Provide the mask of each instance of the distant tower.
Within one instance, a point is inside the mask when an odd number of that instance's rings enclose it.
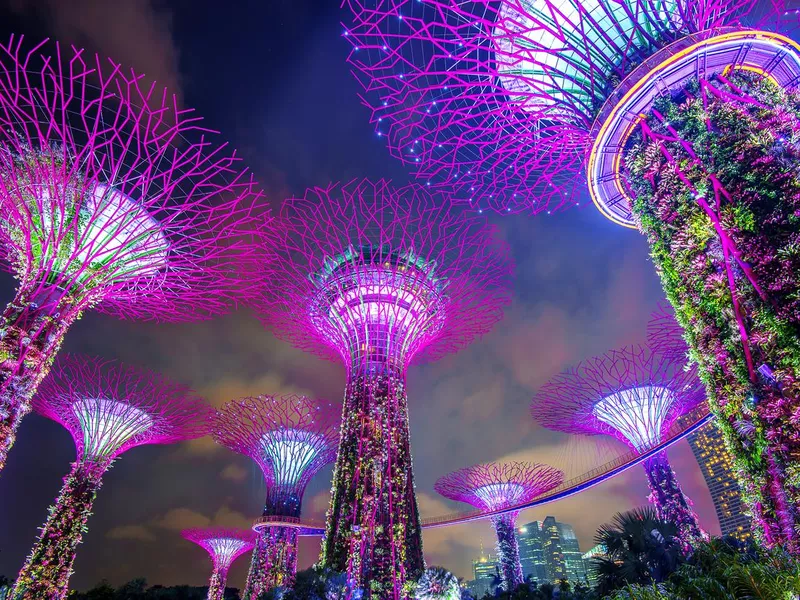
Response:
[[[572,526],[565,523],[557,522],[556,526],[559,533],[560,544],[568,580],[572,583],[586,583],[586,568],[582,557],[583,553],[580,550],[579,542]]]
[[[401,598],[406,581],[420,576],[424,567],[420,520],[414,488],[405,374],[413,362],[440,357],[460,349],[495,325],[509,301],[511,267],[509,251],[482,217],[450,206],[421,186],[393,187],[388,182],[363,180],[307,190],[305,198],[287,200],[282,207],[277,260],[271,261],[263,275],[264,298],[260,307],[263,321],[282,338],[303,349],[343,362],[347,375],[340,443],[334,473],[333,490],[320,564],[338,571],[346,571],[355,584],[381,600]]]
[[[521,526],[517,528],[517,536],[520,552],[520,560],[524,577],[531,576],[533,580],[539,583],[543,583],[549,581],[544,555],[541,527],[542,523],[538,521],[534,521]]]
[[[254,547],[255,533],[251,530],[221,529],[222,528],[202,529],[185,529],[180,533],[186,539],[197,544],[207,551],[213,561],[213,569],[209,582],[207,600],[223,600],[225,590],[228,571],[233,562],[240,556]]]
[[[548,576],[551,583],[555,583],[568,578],[568,573],[563,552],[561,545],[560,532],[554,517],[548,515],[542,523],[542,539],[545,561]]]
[[[49,376],[41,385],[33,401],[35,411],[61,424],[72,434],[77,452],[77,457],[56,501],[25,564],[17,577],[11,597],[17,600],[59,600],[66,598],[74,559],[104,474],[118,456],[134,447],[146,444],[168,444],[207,434],[212,409],[185,386],[171,382],[159,375],[111,361],[88,357],[67,355],[59,359]]]
[[[734,473],[734,468],[731,455],[728,451],[719,429],[711,422],[689,435],[687,439],[705,479],[714,504],[722,535],[730,535],[742,541],[752,540],[751,519],[745,512],[746,508],[743,502],[739,485]]]
[[[15,296],[0,316],[0,472],[4,467],[20,421],[30,410],[31,398],[48,371],[70,326],[86,311],[94,309],[131,320],[190,321],[218,314],[250,295],[248,264],[263,253],[249,238],[258,223],[257,237],[269,229],[268,221],[257,218],[252,204],[261,194],[238,160],[190,108],[182,108],[174,96],[128,69],[74,47],[43,43],[25,50],[22,37],[12,37],[0,47],[0,259],[18,280]]]
[[[643,452],[658,445],[676,420],[702,403],[705,398],[704,391],[694,372],[683,370],[684,362],[676,362],[639,345],[609,352],[588,360],[552,378],[534,398],[531,407],[533,417],[545,427],[563,432],[589,435],[608,434],[625,443],[635,452]],[[677,524],[684,546],[705,535],[669,464],[665,450],[645,459],[644,466],[651,492],[650,499],[661,518]]]
[[[213,438],[221,445],[252,458],[262,470],[266,482],[267,492],[262,516],[253,527],[258,533],[245,589],[242,600],[255,600],[274,587],[292,587],[296,573],[298,528],[285,523],[299,520],[305,489],[310,480],[326,465],[334,461],[337,443],[340,407],[323,401],[312,400],[304,396],[287,395],[283,397],[263,396],[228,402],[217,414],[213,427]],[[284,523],[272,525],[276,521]]]
[[[468,503],[485,512],[499,511],[525,503],[555,488],[563,482],[563,472],[548,466],[523,462],[509,462],[478,465],[458,470],[442,477],[435,484],[436,491],[447,498]],[[497,549],[503,590],[511,591],[523,581],[518,543],[515,533],[515,523],[519,510],[493,515],[491,520],[497,536]]]

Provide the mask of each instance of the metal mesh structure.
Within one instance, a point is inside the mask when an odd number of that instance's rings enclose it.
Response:
[[[559,486],[564,480],[563,472],[545,465],[523,462],[508,462],[477,465],[461,469],[440,478],[435,485],[436,491],[447,498],[468,503],[484,511],[493,511],[511,507],[533,499]],[[519,551],[514,529],[518,512],[513,511],[491,517],[492,523],[497,535],[497,550],[503,589],[509,591],[515,589],[523,580]]]
[[[26,562],[16,580],[11,596],[21,600],[47,599],[58,600],[66,598],[74,559],[105,471],[120,454],[136,446],[147,444],[166,444],[202,436],[208,433],[212,409],[188,388],[154,373],[112,361],[75,355],[65,355],[60,358],[33,400],[37,412],[60,423],[72,434],[77,450],[77,457],[56,501]]]
[[[511,268],[508,247],[497,239],[482,217],[449,206],[420,185],[394,188],[388,182],[363,180],[308,190],[303,199],[290,199],[284,204],[278,228],[281,232],[278,257],[266,271],[263,300],[257,305],[267,326],[293,345],[330,359],[342,359],[348,374],[340,444],[334,475],[333,495],[321,563],[338,571],[347,571],[356,585],[370,588],[377,598],[400,598],[406,578],[419,576],[423,570],[420,524],[413,484],[405,380],[408,364],[459,350],[495,325],[509,301]]]
[[[223,600],[226,584],[228,570],[234,561],[240,556],[253,548],[256,534],[251,530],[230,529],[222,528],[193,528],[184,530],[180,533],[185,539],[198,545],[208,552],[213,562],[213,570],[209,581],[208,600]]]
[[[536,212],[574,203],[578,170],[585,171],[589,197],[606,218],[645,233],[668,299],[675,308],[706,388],[708,401],[735,461],[748,510],[754,515],[757,535],[765,544],[800,554],[800,511],[795,507],[800,488],[794,473],[800,450],[800,429],[795,425],[800,377],[800,307],[795,214],[799,210],[797,133],[800,129],[800,45],[795,40],[800,10],[794,1],[650,0],[511,0],[462,3],[451,0],[351,0],[344,2],[353,17],[344,34],[353,42],[351,60],[380,135],[386,136],[394,153],[418,167],[418,175],[481,207]]]
[[[372,120],[380,137],[386,138],[392,154],[413,166],[420,179],[456,192],[458,197],[480,208],[538,213],[577,203],[574,187],[583,157],[592,145],[592,127],[601,108],[625,77],[664,47],[702,31],[746,23],[752,26],[774,29],[794,20],[777,0],[760,7],[750,0],[517,0],[461,2],[449,0],[343,0],[347,14],[344,35],[353,45],[349,61],[364,90],[362,101],[373,110]]]
[[[664,355],[669,361],[688,363],[689,346],[684,339],[684,330],[677,321],[675,312],[667,302],[661,302],[651,316],[647,326],[647,344],[654,352]]]
[[[280,397],[262,396],[228,402],[215,417],[213,437],[218,443],[234,451],[250,457],[261,467],[267,486],[265,505],[262,517],[255,526],[258,532],[243,600],[257,599],[265,592],[277,586],[291,587],[296,572],[298,528],[282,525],[270,525],[275,516],[297,520],[301,516],[302,499],[307,484],[322,467],[334,461],[339,435],[338,431],[341,407],[323,401],[313,400],[303,396],[289,395]]]
[[[335,459],[338,440],[338,431],[341,407],[327,402],[296,395],[276,396],[263,395],[229,402],[217,413],[213,428],[213,436],[216,442],[234,451],[252,458],[262,470],[267,484],[267,499],[263,516],[273,515],[299,517],[305,487],[318,471]]]
[[[97,463],[107,463],[133,447],[146,444],[167,444],[203,436],[210,432],[208,421],[214,411],[187,386],[173,382],[154,372],[104,359],[77,355],[66,355],[58,359],[48,378],[43,382],[33,401],[34,411],[59,423],[69,431],[74,439],[79,460]]]
[[[19,282],[16,295],[0,318],[0,466],[2,470],[20,420],[30,410],[29,401],[48,369],[69,326],[87,309],[94,308],[123,318],[168,321],[194,320],[218,314],[251,295],[251,265],[269,258],[263,238],[268,236],[270,219],[266,208],[258,206],[262,193],[237,158],[191,110],[180,108],[172,95],[117,64],[79,50],[46,43],[27,48],[19,36],[0,44],[0,257]]]
[[[589,435],[603,434],[615,437],[639,453],[659,445],[663,436],[675,420],[694,409],[705,400],[704,390],[694,371],[684,371],[682,362],[671,360],[642,346],[631,346],[590,359],[548,381],[534,398],[531,409],[534,419],[547,428],[570,433]],[[662,518],[678,523],[683,541],[688,547],[694,539],[705,536],[668,463],[666,452],[661,452],[643,462],[651,490],[651,499]]]

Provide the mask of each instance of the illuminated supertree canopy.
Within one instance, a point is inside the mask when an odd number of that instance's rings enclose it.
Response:
[[[483,511],[497,511],[513,507],[536,498],[560,485],[564,479],[563,472],[545,465],[525,462],[509,462],[483,464],[465,468],[441,477],[434,486],[438,493],[450,499],[468,503]],[[492,516],[491,520],[497,536],[497,550],[503,589],[509,591],[514,589],[523,582],[523,577],[515,528],[518,511],[510,511]]]
[[[47,371],[69,326],[91,307],[127,319],[187,321],[217,314],[250,295],[249,262],[264,258],[264,242],[253,243],[269,231],[269,213],[255,205],[262,195],[233,152],[229,151],[190,109],[181,109],[173,96],[119,65],[76,49],[42,43],[26,51],[21,37],[0,45],[0,256],[18,281],[17,293],[0,318],[0,471],[3,467],[20,421],[30,409],[30,399]]]
[[[640,453],[658,446],[675,420],[704,402],[704,391],[694,371],[683,370],[684,361],[675,361],[641,346],[631,346],[589,359],[551,379],[534,398],[531,409],[534,419],[549,429],[585,435],[603,434],[613,436]],[[660,451],[643,462],[651,492],[650,498],[661,518],[677,524],[682,541],[687,547],[695,540],[705,535],[669,464],[666,451]]]
[[[11,596],[18,600],[62,599],[66,597],[74,559],[104,474],[118,456],[134,447],[146,444],[167,444],[207,435],[213,410],[184,385],[174,383],[157,374],[111,361],[76,355],[65,355],[59,359],[49,376],[42,384],[33,400],[35,411],[61,424],[71,433],[76,446],[77,456],[36,542],[16,580]]]
[[[343,360],[347,374],[341,439],[335,469],[331,504],[321,558],[323,566],[348,573],[351,580],[379,598],[400,598],[405,581],[418,577],[424,568],[419,517],[413,483],[405,376],[410,363],[456,351],[495,325],[509,299],[511,268],[508,249],[478,215],[460,212],[442,203],[421,186],[394,188],[386,181],[363,181],[308,190],[304,198],[288,200],[281,211],[278,258],[267,267],[264,279],[264,297],[259,307],[267,326],[294,345],[327,358]]]
[[[740,485],[763,542],[800,555],[800,420],[796,419],[800,389],[800,261],[796,216],[800,206],[800,46],[787,36],[797,31],[799,8],[785,0],[486,0],[464,3],[453,0],[345,0],[354,17],[344,34],[354,45],[350,57],[380,135],[386,137],[394,153],[418,168],[418,175],[434,186],[444,186],[481,209],[546,211],[578,203],[575,184],[583,170],[590,197],[605,217],[647,235],[653,260],[707,389],[707,398],[737,466]]]
[[[288,395],[279,397],[263,396],[228,402],[216,415],[213,431],[215,441],[232,450],[250,457],[261,467],[268,488],[262,517],[254,526],[258,532],[243,599],[255,600],[274,587],[291,587],[296,573],[298,528],[290,526],[270,524],[276,520],[299,520],[303,495],[308,482],[325,466],[335,460],[341,407],[322,401],[312,400],[303,396]]]
[[[193,528],[184,530],[180,533],[184,538],[200,546],[207,551],[213,561],[213,570],[209,581],[208,600],[223,600],[224,596],[228,571],[233,562],[240,556],[253,548],[256,534],[251,530],[230,529],[222,528]]]

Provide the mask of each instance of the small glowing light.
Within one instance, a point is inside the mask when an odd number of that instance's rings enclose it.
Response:
[[[72,407],[73,412],[80,422],[83,436],[84,455],[88,458],[99,458],[108,456],[112,454],[131,438],[148,430],[154,424],[151,416],[146,412],[127,403],[103,398],[87,398],[75,402]]]

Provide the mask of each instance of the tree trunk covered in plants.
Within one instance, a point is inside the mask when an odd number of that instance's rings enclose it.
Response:
[[[420,521],[414,488],[409,432],[407,399],[404,376],[392,370],[370,370],[351,375],[345,393],[340,443],[334,475],[332,497],[320,562],[324,566],[340,572],[346,571],[356,585],[364,589],[368,597],[394,600],[407,597],[406,582],[417,578],[424,569]]]
[[[297,568],[297,551],[298,529],[289,527],[274,526],[261,529],[252,554],[251,564],[247,579],[243,600],[258,600],[263,594],[276,587],[290,588],[293,586]]]
[[[734,71],[730,76],[691,82],[680,95],[660,99],[627,144],[625,162],[627,179],[634,199],[633,211],[651,246],[651,254],[707,389],[709,403],[734,459],[745,502],[752,513],[755,533],[769,546],[779,546],[800,555],[798,497],[800,486],[800,171],[800,94],[786,93],[755,73]]]
[[[493,517],[491,519],[497,538],[497,550],[502,586],[505,591],[512,591],[523,582],[523,575],[521,565],[518,542],[515,533],[515,521],[518,513],[511,513]]]
[[[76,462],[67,477],[55,504],[50,507],[48,518],[35,545],[17,578],[11,596],[16,600],[59,600],[66,598],[74,560],[97,493],[101,486],[105,466],[88,463]]]
[[[21,284],[13,301],[9,303],[0,318],[0,473],[5,466],[8,454],[15,441],[16,432],[22,419],[31,410],[31,400],[41,382],[48,373],[68,327],[78,316],[67,298],[58,290],[32,292],[26,284]]]
[[[651,493],[649,499],[656,509],[660,518],[676,525],[679,530],[679,536],[685,549],[689,550],[695,542],[708,537],[706,533],[700,528],[697,517],[684,494],[670,465],[665,450],[645,460],[644,465]]]
[[[207,600],[223,600],[225,590],[227,574],[227,569],[219,569],[215,568],[209,581]]]

